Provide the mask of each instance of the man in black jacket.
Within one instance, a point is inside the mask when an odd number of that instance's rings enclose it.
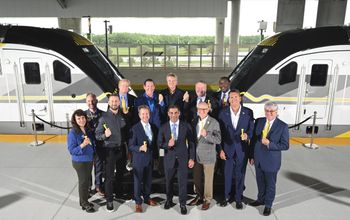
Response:
[[[107,204],[107,211],[112,213],[114,209],[113,204],[113,183],[115,178],[114,173],[116,166],[116,161],[122,161],[121,158],[123,157],[122,150],[122,143],[124,142],[122,132],[126,125],[125,120],[119,111],[120,100],[118,94],[113,94],[109,96],[108,101],[109,108],[108,108],[107,112],[103,113],[99,121],[98,125],[96,129],[96,140],[104,141],[105,153],[106,177],[105,185]],[[117,167],[117,174],[119,169],[123,169],[123,165]]]

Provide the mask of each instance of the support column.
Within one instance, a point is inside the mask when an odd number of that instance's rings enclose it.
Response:
[[[67,30],[73,30],[73,32],[80,34],[81,34],[81,18],[58,18],[58,24],[59,28]]]
[[[238,59],[238,52],[239,32],[239,28],[240,8],[240,0],[232,0],[231,3],[231,21],[230,38],[229,63],[229,67],[234,67],[237,65]]]
[[[224,35],[225,19],[223,18],[216,18],[216,30],[215,43],[215,47],[214,51],[215,57],[214,67],[224,67],[224,62],[223,58],[224,50]]]
[[[329,26],[344,25],[346,10],[347,0],[319,0],[317,15],[316,27]]]

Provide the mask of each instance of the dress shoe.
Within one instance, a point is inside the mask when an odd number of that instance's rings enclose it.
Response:
[[[147,200],[149,201],[145,201],[146,204],[150,206],[157,206],[158,204],[155,200],[151,199]]]
[[[221,201],[219,205],[222,207],[226,207],[229,203],[229,201],[225,199],[226,200]]]
[[[208,210],[210,206],[210,202],[204,201],[202,205],[201,210]]]
[[[238,202],[237,204],[236,202],[236,209],[240,209],[238,210],[243,209],[243,205],[242,202]]]
[[[271,213],[271,208],[265,207],[263,213],[264,216],[269,216]]]
[[[202,200],[199,196],[197,196],[187,205],[192,206],[199,205],[203,202],[203,198]]]
[[[175,205],[175,203],[174,203],[170,200],[168,200],[165,202],[164,209],[169,209]]]
[[[109,202],[108,201],[106,206],[107,212],[113,212],[114,210],[113,201]]]
[[[141,204],[136,204],[135,208],[135,212],[138,213],[142,213],[143,212]]]
[[[187,214],[187,210],[186,205],[180,205],[181,214],[184,215],[186,215]]]
[[[254,207],[264,205],[263,203],[256,200],[257,201],[252,202],[247,205],[252,206]]]
[[[92,203],[87,204],[89,205],[83,206],[82,205],[82,210],[84,210],[89,213],[91,213],[95,212],[95,211],[94,207]]]

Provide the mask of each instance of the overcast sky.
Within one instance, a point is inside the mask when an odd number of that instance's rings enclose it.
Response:
[[[191,35],[215,35],[215,18],[92,18],[92,32],[95,34],[104,34],[104,20],[108,19],[113,27],[113,32],[126,32],[135,33],[158,34]],[[277,0],[249,0],[251,1],[243,0],[241,1],[240,28],[240,35],[253,35],[258,34],[259,21],[264,20],[268,22],[268,25],[266,35],[273,35],[273,24],[276,20],[277,12]],[[0,23],[8,23],[22,25],[58,28],[58,23],[56,18],[0,18]],[[304,22],[304,27],[315,27],[318,0],[306,0]],[[228,11],[228,15],[225,21],[225,35],[229,37],[230,27],[230,6],[231,2],[229,0]],[[88,27],[87,18],[82,18],[82,30],[83,34],[88,33]],[[345,19],[345,24],[350,24],[350,4],[348,1],[347,8],[347,13]]]

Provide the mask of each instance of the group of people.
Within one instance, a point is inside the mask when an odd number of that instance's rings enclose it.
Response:
[[[132,159],[133,177],[134,183],[133,198],[135,202],[135,212],[142,213],[142,202],[154,207],[159,204],[151,198],[152,171],[154,162],[158,161],[160,148],[164,150],[164,169],[166,184],[166,200],[163,209],[169,209],[174,206],[173,199],[173,184],[177,173],[180,208],[182,214],[187,214],[186,205],[201,205],[202,210],[209,209],[213,196],[214,171],[216,166],[223,167],[224,181],[224,200],[220,202],[220,206],[225,206],[234,201],[238,210],[243,208],[242,198],[245,186],[244,182],[247,163],[255,165],[258,194],[256,201],[248,204],[254,206],[265,205],[263,214],[267,216],[271,214],[271,209],[275,195],[277,173],[281,165],[281,151],[289,149],[289,139],[288,126],[277,117],[278,105],[273,102],[266,102],[264,108],[266,116],[254,120],[253,111],[242,104],[240,91],[228,89],[230,84],[228,77],[222,77],[219,82],[220,91],[211,96],[207,92],[207,85],[204,81],[200,81],[195,84],[195,93],[191,95],[177,87],[177,76],[171,72],[166,78],[168,87],[157,94],[155,84],[152,79],[145,80],[143,87],[145,92],[137,98],[128,93],[130,84],[129,80],[125,79],[120,80],[118,84],[118,93],[108,96],[108,110],[104,112],[98,109],[96,95],[88,93],[86,99],[88,110],[76,110],[72,116],[72,124],[73,128],[68,134],[68,149],[72,157],[72,164],[78,175],[80,205],[82,209],[91,212],[95,211],[93,204],[88,202],[92,168],[94,165],[95,173],[95,187],[97,192],[106,197],[106,209],[110,212],[114,211],[113,200],[113,187],[120,181],[126,161]],[[194,189],[197,196],[187,204],[187,197],[188,169],[193,169]],[[102,182],[103,170],[105,182]],[[204,183],[202,179],[204,174]]]

